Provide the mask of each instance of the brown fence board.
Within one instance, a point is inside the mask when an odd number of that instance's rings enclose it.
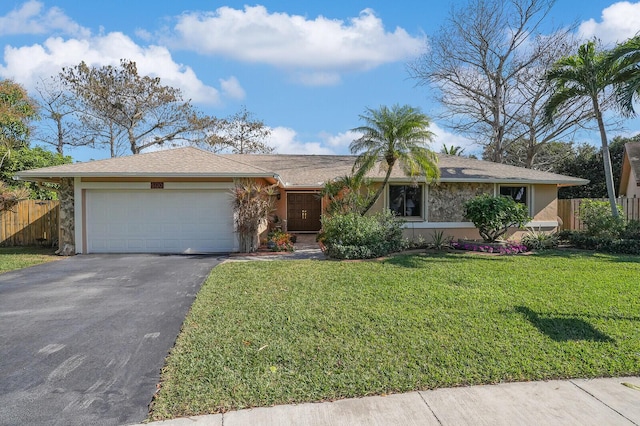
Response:
[[[579,220],[578,215],[579,210],[582,199],[558,199],[558,216],[562,222],[560,229],[571,230],[582,230],[583,228],[582,222]],[[616,203],[621,206],[624,216],[626,220],[640,220],[640,198],[617,198]],[[593,199],[596,201],[608,201],[608,199]]]
[[[25,200],[20,202],[9,211],[0,212],[0,246],[54,245],[58,240],[59,200]]]

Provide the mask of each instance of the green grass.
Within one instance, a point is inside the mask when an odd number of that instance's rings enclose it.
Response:
[[[59,259],[59,257],[54,254],[55,249],[50,248],[28,247],[0,247],[0,273],[23,268]]]
[[[341,398],[474,384],[559,378],[634,375],[640,374],[640,257],[557,251],[539,255],[503,257],[453,254],[400,256],[381,261],[350,262],[298,261],[227,263],[215,268],[196,299],[162,375],[162,387],[152,406],[151,418],[158,419],[277,404],[332,400]]]

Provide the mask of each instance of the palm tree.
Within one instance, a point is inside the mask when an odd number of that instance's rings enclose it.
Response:
[[[610,155],[602,112],[603,102],[607,89],[613,85],[615,72],[607,58],[605,53],[597,50],[595,41],[591,41],[580,46],[576,55],[572,55],[559,60],[546,75],[547,80],[552,86],[552,93],[545,106],[545,116],[551,122],[557,110],[564,104],[586,98],[591,101],[594,116],[598,125],[602,147],[606,186],[612,214],[616,218],[619,214],[616,205],[615,194]]]
[[[443,144],[443,146],[441,150],[441,153],[448,155],[455,156],[462,156],[462,153],[463,155],[465,149],[459,146],[454,146],[453,144],[450,146],[445,145],[447,144]]]
[[[640,99],[640,34],[617,46],[611,51],[609,57],[610,65],[615,71],[614,81],[616,88],[616,95],[618,104],[624,116],[634,116],[636,113],[633,106],[633,101]]]
[[[394,166],[398,163],[405,174],[416,183],[419,177],[433,180],[439,177],[439,170],[437,166],[438,156],[428,148],[428,144],[434,138],[434,134],[428,130],[430,119],[418,109],[407,105],[401,106],[395,105],[390,108],[382,106],[378,109],[367,108],[365,114],[360,115],[360,119],[364,121],[366,125],[351,129],[355,132],[362,133],[361,137],[353,141],[350,146],[351,153],[358,155],[353,167],[356,176],[363,177],[379,163],[381,168],[387,171],[384,180],[370,201],[363,210],[362,214],[367,213],[381,195],[388,182]]]

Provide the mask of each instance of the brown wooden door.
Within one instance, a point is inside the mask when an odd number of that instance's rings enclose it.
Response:
[[[287,230],[293,232],[318,232],[321,228],[320,215],[321,217],[321,201],[317,194],[313,193],[287,193]]]

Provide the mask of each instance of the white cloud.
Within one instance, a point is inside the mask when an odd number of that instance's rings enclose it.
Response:
[[[320,137],[323,141],[325,145],[329,146],[337,152],[342,153],[347,153],[349,145],[356,139],[358,139],[362,134],[349,130],[349,131],[338,133],[337,135],[333,135],[325,132],[320,133]]]
[[[66,15],[60,8],[54,7],[45,10],[42,2],[34,0],[29,0],[11,11],[7,15],[0,17],[0,35],[39,34],[45,34],[55,32],[82,38],[90,37],[90,30],[79,25]]]
[[[246,95],[245,91],[240,84],[236,77],[233,76],[227,79],[220,79],[220,84],[223,94],[227,97],[236,100],[240,100],[244,99]]]
[[[59,37],[50,37],[42,44],[19,47],[6,46],[4,52],[4,65],[0,65],[0,77],[13,79],[31,90],[41,78],[46,78],[59,73],[63,67],[72,67],[83,61],[92,66],[118,65],[122,58],[136,61],[140,75],[151,75],[160,77],[163,84],[181,89],[185,98],[204,104],[219,104],[222,98],[220,90],[205,84],[198,78],[192,68],[175,62],[167,48],[160,46],[140,46],[127,36],[117,31],[108,34],[84,39],[63,39]],[[241,99],[244,95],[244,91],[235,76],[220,81],[222,94],[233,99]]]
[[[638,34],[640,27],[640,2],[633,3],[626,1],[615,3],[603,10],[600,23],[593,19],[591,19],[582,23],[579,28],[579,33],[581,37],[587,39],[597,37],[606,44],[611,44],[623,41]]]
[[[431,145],[431,151],[440,152],[445,144],[448,147],[454,146],[459,146],[464,149],[464,154],[467,155],[474,154],[480,157],[483,149],[475,142],[462,136],[446,131],[435,123],[431,123],[430,129],[435,135],[434,141]]]
[[[203,13],[186,13],[180,16],[172,34],[166,41],[172,45],[204,54],[224,56],[247,62],[264,63],[296,72],[298,80],[309,85],[335,84],[339,76],[338,71],[364,71],[389,62],[403,61],[424,51],[426,41],[420,37],[412,37],[403,29],[398,27],[392,32],[385,30],[382,20],[370,9],[363,10],[360,15],[347,21],[330,19],[320,16],[312,20],[302,16],[283,13],[269,13],[264,6],[247,6],[242,10],[221,6],[215,12]]]
[[[275,152],[279,154],[291,154],[346,155],[350,154],[349,150],[349,146],[353,140],[359,138],[361,134],[350,130],[334,134],[326,132],[322,132],[311,141],[303,141],[295,130],[287,127],[275,127],[271,129],[271,134],[268,144],[275,148]],[[439,153],[444,145],[451,146],[459,146],[464,148],[464,155],[474,154],[481,157],[482,150],[480,146],[471,140],[449,132],[443,129],[435,123],[431,125],[430,130],[435,133],[434,142],[430,144],[430,149]]]
[[[271,128],[271,134],[268,143],[271,146],[275,148],[275,152],[279,154],[305,154],[328,155],[336,154],[334,150],[320,142],[306,142],[300,141],[296,131],[290,128],[284,127]]]

